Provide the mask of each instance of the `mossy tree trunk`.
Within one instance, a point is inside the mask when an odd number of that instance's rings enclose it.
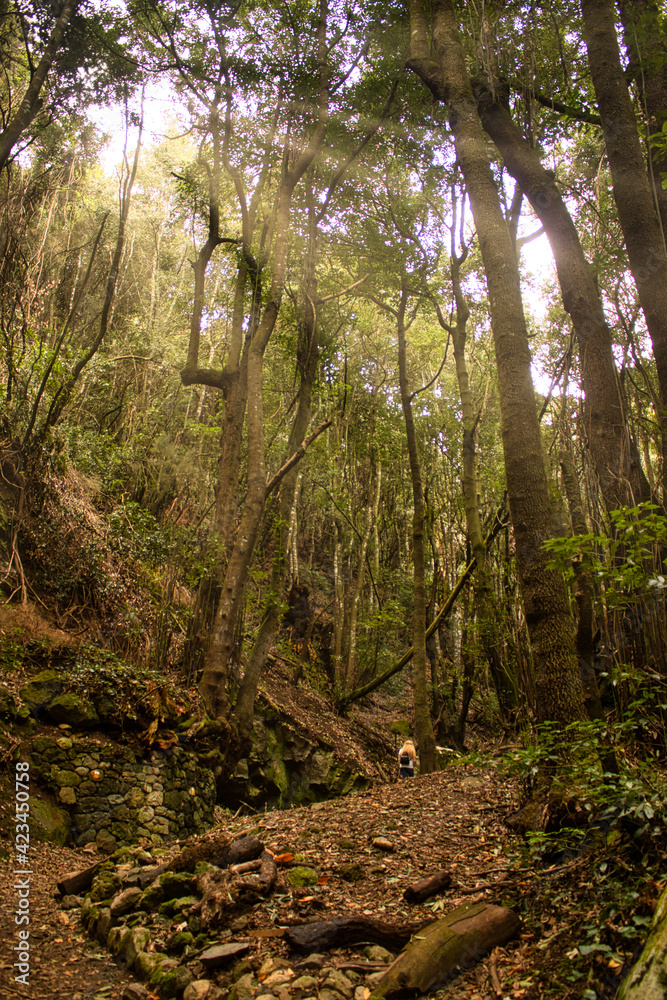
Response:
[[[413,553],[413,617],[412,621],[413,657],[413,677],[415,726],[419,750],[420,771],[425,774],[435,771],[437,765],[434,735],[429,706],[429,691],[426,648],[426,610],[427,606],[425,578],[424,529],[424,498],[421,469],[408,374],[406,344],[406,325],[405,318],[409,294],[403,274],[400,302],[396,315],[398,340],[398,360],[400,393],[406,431],[413,497],[412,539]]]
[[[437,80],[437,95],[446,100],[457,156],[466,183],[487,281],[497,368],[504,458],[522,599],[530,636],[536,680],[539,719],[567,723],[584,718],[583,695],[574,645],[574,630],[563,576],[548,568],[542,544],[552,533],[548,490],[531,369],[531,360],[514,246],[500,204],[471,87],[459,33],[457,12],[451,0],[434,0],[431,9],[431,26],[436,58],[431,57],[422,0],[409,0],[411,27],[411,66],[424,80]]]
[[[634,108],[622,64],[617,34],[616,9],[612,0],[582,0],[583,29],[611,175],[614,199],[628,255],[629,263],[652,343],[657,372],[660,400],[659,416],[661,429],[664,491],[667,474],[667,251],[654,195],[647,175]]]

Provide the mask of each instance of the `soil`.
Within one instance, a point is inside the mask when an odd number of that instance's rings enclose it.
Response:
[[[516,788],[496,770],[453,764],[441,773],[373,787],[367,792],[307,807],[243,817],[225,813],[218,818],[225,836],[234,837],[255,831],[274,854],[295,856],[281,867],[277,888],[267,899],[232,920],[233,931],[221,929],[220,939],[250,942],[252,966],[257,969],[268,955],[286,960],[297,970],[302,957],[290,955],[285,942],[273,935],[279,927],[332,916],[367,915],[394,924],[419,923],[436,918],[463,903],[481,900],[514,907],[523,916],[522,930],[513,941],[450,983],[442,995],[451,1000],[485,1000],[493,997],[578,999],[584,996],[613,997],[626,963],[609,960],[609,951],[587,956],[588,973],[577,972],[572,949],[581,938],[581,924],[592,915],[580,887],[590,885],[601,855],[584,852],[557,865],[528,869],[521,860],[522,843],[510,834],[503,820],[517,805]],[[89,852],[35,843],[30,849],[31,951],[30,987],[26,989],[13,981],[12,947],[17,941],[13,918],[16,902],[11,858],[0,886],[0,995],[45,1000],[120,1000],[131,978],[79,928],[78,910],[61,911],[54,898],[55,883],[62,874],[88,866],[96,857]],[[452,887],[424,905],[407,905],[402,896],[407,886],[444,868],[452,874]],[[371,968],[360,946],[332,951],[326,961],[342,970]],[[306,888],[291,888],[284,875],[296,863],[315,869],[319,883]],[[572,987],[563,984],[563,963],[574,971]],[[567,912],[559,910],[558,899],[569,899]],[[377,837],[387,842],[380,848],[372,843]],[[603,957],[603,968],[595,968],[597,958]],[[279,1000],[287,1000],[290,994],[283,989]],[[584,992],[592,981],[597,989]]]

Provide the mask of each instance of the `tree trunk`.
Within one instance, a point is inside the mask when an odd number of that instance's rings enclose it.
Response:
[[[295,501],[299,472],[296,464],[281,480],[270,588],[263,619],[247,662],[234,713],[241,743],[248,747],[251,743],[254,715],[254,704],[260,676],[279,623],[285,590],[290,517]],[[306,436],[312,412],[312,388],[317,371],[318,353],[316,311],[317,285],[315,275],[316,247],[316,229],[314,205],[311,198],[309,217],[310,225],[310,243],[304,278],[304,289],[297,355],[301,378],[299,388],[297,409],[290,433],[287,449],[287,459],[295,452]]]
[[[476,454],[475,437],[477,422],[474,411],[465,354],[469,308],[461,286],[460,269],[468,252],[459,257],[456,253],[455,236],[457,226],[455,197],[453,198],[454,210],[450,256],[450,269],[456,308],[456,322],[450,325],[446,323],[438,306],[439,323],[450,332],[454,349],[455,365],[461,403],[463,434],[462,450],[463,484],[467,531],[476,565],[476,615],[480,637],[496,691],[501,715],[505,723],[511,722],[517,699],[515,685],[505,669],[500,656],[500,644],[487,553],[482,530],[479,508],[479,491],[476,467]],[[465,716],[462,716],[460,742],[464,743],[462,732],[465,726]]]
[[[327,31],[328,9],[326,0],[320,0],[318,28],[318,61],[320,76],[317,122],[306,148],[284,161],[284,171],[277,197],[272,282],[257,326],[252,333],[247,355],[247,448],[248,476],[246,498],[230,555],[213,626],[211,639],[200,684],[200,690],[209,714],[221,717],[229,716],[229,704],[226,690],[229,669],[236,647],[236,626],[245,586],[267,494],[264,454],[263,385],[263,364],[265,352],[274,329],[280,308],[286,280],[291,207],[295,188],[321,149],[328,123],[329,95]],[[259,299],[253,283],[253,310],[259,307]],[[194,360],[191,340],[188,363],[190,369]]]
[[[612,340],[597,287],[570,214],[551,173],[541,164],[538,152],[527,143],[512,120],[501,85],[495,82],[493,95],[485,80],[477,79],[473,85],[481,124],[502,155],[506,169],[517,182],[543,226],[551,245],[565,309],[570,315],[578,345],[584,393],[584,418],[586,438],[604,499],[609,510],[647,498],[650,489],[639,464],[629,460],[637,455],[636,444],[631,440],[625,424],[617,373],[612,350]]]
[[[30,124],[41,109],[40,93],[61,44],[65,32],[76,6],[76,0],[65,0],[44,52],[31,77],[30,83],[15,115],[0,135],[0,171],[7,163],[13,148],[21,135]]]
[[[664,490],[667,476],[667,253],[653,194],[647,175],[633,106],[622,65],[616,30],[616,15],[613,0],[582,0],[583,25],[589,63],[601,120],[618,216],[628,254],[629,263],[653,346],[660,396],[660,424],[661,428]]]
[[[426,646],[426,606],[424,535],[424,499],[418,446],[407,371],[405,313],[409,296],[403,277],[401,297],[397,318],[399,382],[409,457],[413,497],[412,541],[413,547],[413,614],[412,633],[414,654],[413,659],[413,674],[415,727],[419,750],[420,770],[422,774],[432,773],[437,767],[435,742],[429,706]]]
[[[486,953],[510,940],[519,931],[520,919],[513,910],[484,903],[460,905],[446,916],[423,929],[391,966],[373,990],[373,997],[401,996],[409,992],[423,995],[442,987],[459,973],[460,969],[472,966]]]
[[[629,58],[630,71],[638,89],[645,116],[648,136],[660,132],[667,117],[667,47],[665,43],[664,14],[659,3],[654,0],[619,0],[618,4],[622,20],[624,44]],[[648,149],[649,178],[661,221],[664,236],[667,231],[667,192],[662,185],[662,175],[667,172],[667,153],[649,142]]]
[[[667,888],[661,895],[654,915],[650,933],[640,957],[622,984],[618,993],[618,1000],[667,1000],[667,985],[665,979],[665,970],[667,966]]]
[[[531,375],[531,360],[514,247],[501,207],[486,151],[484,135],[476,109],[459,36],[457,15],[451,0],[434,0],[432,7],[432,30],[438,61],[436,66],[430,58],[422,0],[410,0],[412,66],[425,60],[438,72],[446,99],[458,159],[466,183],[486,275],[496,357],[505,468],[516,549],[517,567],[535,667],[539,719],[567,724],[584,717],[583,696],[574,646],[574,632],[567,594],[561,575],[547,568],[542,542],[551,536],[551,516],[535,397]]]

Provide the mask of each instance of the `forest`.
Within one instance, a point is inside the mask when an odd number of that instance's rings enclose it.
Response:
[[[524,793],[513,827],[544,852],[553,839],[559,851],[594,821],[618,831],[646,861],[658,897],[666,879],[667,621],[667,10],[658,0],[556,2],[307,0],[4,0],[0,6],[0,539],[3,610],[33,608],[94,664],[70,669],[93,691],[96,662],[158,692],[145,741],[168,745],[166,680],[194,705],[219,793],[256,750],[260,693],[271,670],[281,670],[294,692],[308,690],[344,722],[371,708],[387,733],[416,737],[420,776],[435,775],[466,755],[510,751],[508,766]],[[653,926],[660,959],[621,994],[629,1000],[666,996],[657,968],[667,957],[666,896]],[[0,663],[9,687],[19,644],[50,668],[43,643],[3,618]],[[12,764],[22,740],[11,737],[3,757]],[[586,997],[614,996],[589,979]]]

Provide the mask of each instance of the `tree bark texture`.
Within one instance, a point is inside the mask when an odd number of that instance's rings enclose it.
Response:
[[[478,630],[498,699],[499,707],[504,721],[509,722],[518,699],[514,680],[507,672],[500,656],[500,643],[487,552],[482,530],[479,508],[479,493],[476,463],[476,446],[475,437],[477,421],[474,410],[465,353],[469,313],[468,304],[461,285],[461,266],[467,253],[457,257],[455,243],[456,209],[452,226],[452,241],[450,253],[450,270],[456,309],[456,321],[452,324],[445,324],[440,307],[438,311],[439,322],[450,332],[454,349],[455,365],[461,405],[463,438],[462,447],[463,488],[467,531],[476,565],[475,600]]]
[[[645,166],[634,109],[622,65],[616,30],[616,11],[612,0],[581,0],[584,34],[612,180],[614,198],[633,276],[653,347],[660,394],[660,422],[662,439],[663,491],[667,474],[667,305],[667,254],[660,221]]]
[[[41,108],[40,93],[62,42],[66,30],[76,6],[76,0],[65,0],[44,52],[33,73],[27,90],[15,115],[0,135],[0,171],[7,164],[13,148],[21,135],[33,120]]]
[[[467,968],[477,963],[483,955],[511,939],[520,928],[520,919],[511,909],[480,903],[475,905],[465,904],[457,908],[442,919],[431,924],[415,935],[409,946],[392,964],[373,990],[372,997],[390,997],[408,992],[428,993],[443,986],[457,976],[461,968]]]
[[[631,440],[625,424],[622,402],[612,348],[612,340],[597,287],[570,214],[553,176],[542,164],[536,150],[528,144],[512,120],[502,88],[495,82],[493,95],[486,81],[478,79],[474,81],[474,92],[482,125],[500,152],[507,170],[517,182],[543,226],[550,243],[556,266],[564,307],[571,317],[579,351],[584,395],[584,417],[586,438],[606,506],[610,510],[650,498],[650,489],[638,461],[636,444]]]
[[[618,993],[618,1000],[667,1000],[667,890],[664,890],[659,900],[653,919],[650,933],[640,957],[622,984]]]
[[[458,31],[458,17],[451,0],[434,0],[432,7],[432,30],[442,91],[447,103],[456,152],[467,187],[487,281],[498,377],[504,459],[522,599],[533,652],[539,718],[566,724],[584,717],[583,696],[574,646],[574,631],[563,576],[546,568],[547,559],[541,545],[552,533],[548,491],[531,370],[531,361],[514,246],[500,206],[499,197],[485,148],[485,139],[475,104]],[[421,0],[410,0],[411,26],[411,66],[424,59],[433,67],[426,37],[426,24]]]
[[[665,16],[660,4],[654,0],[619,0],[618,5],[622,20],[624,45],[629,58],[630,70],[641,100],[649,136],[660,132],[667,117],[667,45],[665,39]],[[667,171],[667,154],[649,142],[648,155],[649,179],[662,224],[663,236],[667,233],[667,191],[662,187],[661,175]]]
[[[405,314],[409,295],[404,280],[397,318],[399,385],[405,425],[411,476],[413,499],[412,539],[413,545],[413,618],[412,627],[413,649],[413,675],[415,726],[419,749],[420,769],[421,774],[433,773],[437,768],[434,734],[429,707],[426,644],[426,601],[424,538],[424,500],[421,470],[407,368]]]

